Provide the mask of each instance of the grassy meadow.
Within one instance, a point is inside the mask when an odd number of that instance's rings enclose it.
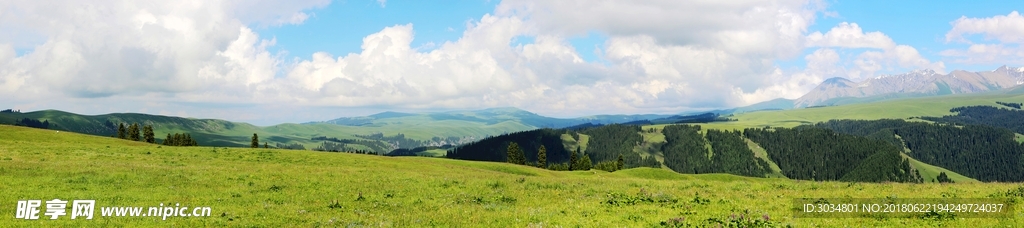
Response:
[[[999,106],[996,101],[1019,103],[1024,102],[1024,94],[1009,94],[1001,91],[973,94],[960,94],[940,96],[895,99],[871,103],[848,104],[848,105],[769,111],[760,111],[738,114],[730,118],[738,119],[737,121],[702,124],[703,128],[722,129],[742,129],[752,127],[774,126],[779,127],[792,127],[804,124],[809,124],[826,121],[833,119],[859,119],[868,120],[888,118],[903,119],[912,117],[931,116],[938,117],[954,114],[948,111],[956,107],[982,105]]]
[[[501,163],[477,162],[421,157],[386,157],[354,154],[264,149],[201,147],[167,147],[102,137],[0,125],[0,214],[9,215],[0,220],[0,227],[25,226],[120,226],[129,227],[164,226],[187,227],[199,226],[288,227],[344,226],[427,227],[657,227],[669,219],[700,227],[716,221],[728,222],[733,214],[760,219],[767,215],[770,226],[934,227],[938,226],[973,227],[1018,227],[1024,224],[1024,215],[1018,204],[1014,217],[1005,219],[983,218],[926,219],[918,218],[855,218],[833,219],[793,218],[790,209],[794,198],[843,197],[866,198],[983,198],[1017,190],[1020,184],[1001,183],[918,184],[818,182],[770,178],[751,178],[720,174],[682,175],[663,169],[639,168],[615,172],[591,171],[560,172]],[[34,199],[55,199],[93,199],[98,202],[94,220],[71,220],[66,215],[57,220],[14,220],[17,200]],[[157,206],[161,203],[212,207],[212,217],[100,217],[99,206]]]

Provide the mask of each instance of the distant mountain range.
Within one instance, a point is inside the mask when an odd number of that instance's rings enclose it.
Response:
[[[676,115],[600,115],[571,118],[547,117],[516,108],[493,108],[471,111],[459,111],[423,113],[384,112],[368,116],[339,118],[326,121],[297,124],[287,123],[264,127],[221,120],[185,118],[131,113],[119,113],[91,116],[51,110],[24,113],[12,112],[0,112],[0,124],[15,124],[24,119],[48,123],[50,129],[71,131],[89,134],[108,136],[116,133],[116,123],[136,123],[153,125],[158,137],[171,133],[189,133],[198,138],[201,145],[222,146],[246,146],[254,132],[272,143],[299,144],[309,147],[314,147],[323,142],[312,138],[319,137],[346,139],[369,139],[371,135],[381,134],[378,138],[402,135],[404,139],[418,140],[421,145],[441,145],[467,142],[489,136],[541,128],[560,128],[603,125],[618,123],[633,124],[650,124],[707,122],[728,118],[730,114],[743,113],[764,110],[777,110],[874,102],[898,98],[986,92],[999,90],[1014,94],[1024,94],[1024,68],[1012,68],[1004,66],[995,70],[982,72],[953,71],[948,74],[941,74],[928,70],[921,70],[903,74],[882,76],[857,82],[842,78],[833,78],[826,80],[810,92],[795,100],[777,99],[737,108],[683,113]],[[399,145],[402,139],[386,139],[373,139],[397,147],[405,148],[408,143]]]
[[[574,118],[557,118],[543,116],[517,108],[505,107],[503,108],[493,108],[471,111],[459,111],[428,113],[414,113],[384,112],[367,116],[357,117],[345,117],[319,122],[310,122],[304,124],[318,124],[325,123],[348,126],[379,127],[427,121],[463,121],[479,123],[486,125],[491,125],[509,121],[515,122],[535,128],[562,128],[584,124],[611,124],[658,119],[672,117],[673,115],[644,114],[640,115],[599,115]]]
[[[852,98],[862,98],[882,96],[893,98],[972,93],[991,91],[1009,88],[1024,84],[1024,67],[1014,68],[1003,66],[993,71],[971,72],[960,70],[956,70],[946,74],[940,74],[930,70],[919,70],[903,74],[891,75],[884,75],[858,82],[838,77],[828,79],[803,96],[793,101],[793,108],[828,105],[835,105],[842,100]]]
[[[468,143],[485,137],[540,128],[562,128],[586,124],[601,125],[669,118],[673,115],[602,115],[573,118],[556,118],[543,116],[516,108],[491,108],[482,110],[427,113],[384,112],[368,116],[339,118],[327,121],[298,124],[287,123],[263,127],[243,123],[212,119],[199,119],[132,113],[116,113],[100,115],[83,115],[55,110],[45,110],[22,113],[10,111],[0,112],[0,124],[16,125],[26,121],[46,122],[49,129],[105,136],[116,135],[118,123],[152,125],[159,142],[166,134],[189,133],[203,146],[247,147],[253,133],[258,134],[262,142],[267,142],[272,146],[279,144],[289,145],[298,144],[311,149],[330,139],[338,141],[357,140],[363,144],[348,143],[348,149],[373,150],[383,153],[391,149]],[[385,146],[378,148],[368,147],[368,141],[379,142]]]

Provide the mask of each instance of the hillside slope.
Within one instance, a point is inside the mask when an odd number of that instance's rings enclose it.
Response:
[[[67,217],[51,220],[0,219],[0,227],[44,226],[75,227],[95,225],[137,227],[164,226],[186,227],[377,226],[434,226],[451,227],[474,226],[499,227],[556,226],[608,227],[613,226],[648,227],[679,219],[695,226],[714,226],[732,221],[740,215],[750,218],[768,217],[771,226],[888,226],[894,224],[921,227],[953,226],[962,227],[1020,226],[1024,219],[1018,216],[1005,219],[963,219],[947,220],[854,218],[844,219],[794,219],[790,210],[793,198],[807,197],[902,198],[939,198],[952,193],[961,198],[983,198],[1017,192],[1017,184],[993,183],[971,184],[857,184],[750,178],[719,174],[703,175],[681,175],[661,169],[639,168],[610,173],[598,171],[558,172],[508,164],[414,157],[393,157],[265,149],[194,147],[164,147],[103,137],[10,126],[0,126],[0,196],[2,203],[28,199],[96,199],[96,217],[92,220],[72,220]],[[100,215],[99,208],[113,206],[158,206],[163,203],[192,207],[211,207],[211,217],[104,217]],[[0,207],[0,214],[15,215],[15,206]]]
[[[738,120],[731,122],[716,122],[701,125],[707,128],[720,129],[734,129],[739,130],[750,127],[763,127],[767,126],[780,127],[792,127],[800,125],[826,121],[833,119],[856,119],[869,120],[890,118],[895,119],[904,119],[912,117],[930,116],[939,117],[953,114],[949,110],[958,107],[980,105],[997,105],[995,101],[1020,103],[1024,101],[1024,94],[1018,94],[1007,91],[996,91],[992,92],[969,94],[958,94],[926,97],[904,98],[868,103],[852,104],[836,106],[783,110],[764,111],[738,114],[729,118]]]
[[[310,150],[323,142],[312,137],[327,137],[343,139],[362,139],[375,141],[394,146],[378,153],[384,153],[402,146],[397,142],[384,139],[368,139],[362,136],[377,134],[385,136],[395,136],[400,134],[409,139],[417,141],[418,145],[409,145],[401,148],[413,148],[422,144],[429,145],[463,143],[477,140],[486,136],[518,131],[534,129],[534,127],[513,121],[504,121],[493,123],[484,123],[455,120],[433,121],[426,119],[415,120],[407,119],[405,123],[376,126],[348,126],[324,123],[308,124],[282,124],[265,127],[260,127],[249,124],[212,119],[199,119],[132,113],[119,113],[99,115],[84,115],[54,110],[46,110],[24,113],[0,113],[0,124],[12,124],[26,118],[42,122],[47,121],[50,125],[49,129],[69,131],[101,136],[109,136],[116,135],[117,125],[121,123],[129,124],[136,123],[153,126],[158,143],[169,133],[189,133],[200,145],[211,146],[248,147],[254,133],[260,136],[260,142],[265,142],[272,146],[279,144],[299,144]]]

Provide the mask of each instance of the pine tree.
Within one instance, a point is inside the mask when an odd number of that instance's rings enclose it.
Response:
[[[169,132],[165,138],[163,145],[166,145],[171,146],[173,141],[172,135]]]
[[[579,166],[580,168],[580,170],[590,170],[593,166],[593,164],[589,156],[590,155],[583,155]]]
[[[143,127],[143,136],[146,142],[149,143],[155,143],[155,135],[153,131],[153,129],[151,125],[147,125]]]
[[[576,152],[571,152],[569,164],[569,169],[570,171],[574,170],[578,170],[580,168],[579,165],[579,159],[578,155],[580,152],[580,150],[578,146]]]
[[[547,152],[546,153],[547,150],[545,146],[543,145],[541,145],[538,151],[537,159],[538,167],[542,168],[546,168]]]
[[[955,181],[953,181],[947,176],[945,172],[940,172],[936,179],[939,183],[952,183]]]
[[[623,169],[625,164],[624,163],[624,156],[621,154],[619,154],[616,164],[616,170],[621,170]]]
[[[119,123],[118,128],[117,137],[120,139],[127,139],[127,132],[124,123]]]
[[[259,144],[258,135],[255,133],[254,132],[251,143],[251,148],[258,148],[259,146]]]
[[[268,143],[266,142],[264,142],[264,148],[269,148]]]
[[[138,124],[136,123],[134,123],[129,127],[128,131],[128,135],[129,139],[135,141],[139,141],[141,140],[140,133],[140,129]]]
[[[517,143],[513,142],[512,142],[508,144],[507,153],[507,161],[508,163],[517,164],[525,164],[525,157],[522,151],[519,147]]]

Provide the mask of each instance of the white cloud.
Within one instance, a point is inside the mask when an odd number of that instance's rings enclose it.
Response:
[[[1017,11],[1013,11],[1006,15],[999,15],[987,18],[969,18],[963,16],[955,21],[951,22],[952,28],[946,35],[946,42],[959,41],[969,42],[965,35],[978,34],[982,34],[989,39],[994,39],[1006,43],[1024,43],[1024,16],[1020,15]]]
[[[1018,46],[1013,44],[972,44],[966,49],[951,49],[943,50],[940,55],[953,58],[955,62],[971,64],[993,64],[1016,65],[1024,65],[1024,50]]]
[[[496,8],[497,15],[513,15],[527,19],[541,33],[568,37],[585,34],[592,31],[599,31],[613,37],[647,36],[653,38],[659,45],[700,46],[719,48],[734,54],[749,54],[772,55],[779,53],[792,54],[802,48],[802,39],[808,25],[813,23],[815,13],[823,9],[823,4],[813,1],[796,0],[778,1],[747,0],[741,1],[653,1],[640,3],[633,1],[601,0],[546,1],[534,0],[505,0]]]
[[[921,69],[930,69],[939,72],[945,72],[945,65],[942,61],[934,62],[924,57],[913,47],[906,45],[898,44],[882,32],[865,32],[855,23],[842,22],[825,33],[815,32],[807,35],[807,48],[835,48],[852,49],[844,51],[853,51],[857,49],[864,49],[852,60],[853,66],[837,68],[840,72],[832,71],[833,76],[845,76],[853,80],[858,80],[875,76],[883,71],[890,72],[897,72]],[[808,61],[807,68],[813,68],[816,64]],[[836,64],[832,62],[828,64]]]
[[[41,98],[75,100],[74,107],[96,111],[83,104],[113,104],[106,113],[143,110],[233,119],[259,119],[260,115],[241,115],[273,106],[288,110],[310,110],[326,107],[397,109],[471,109],[511,105],[548,115],[575,116],[601,113],[670,113],[694,109],[719,108],[748,104],[777,97],[796,97],[830,74],[864,75],[890,67],[942,67],[942,63],[925,60],[914,48],[897,44],[880,32],[865,33],[854,23],[843,23],[825,34],[806,31],[824,5],[816,1],[598,1],[556,1],[506,0],[494,12],[469,22],[458,40],[432,44],[429,48],[411,46],[416,35],[414,24],[398,24],[364,36],[358,53],[318,53],[289,60],[268,50],[277,43],[273,37],[259,37],[253,28],[301,24],[315,14],[307,10],[324,6],[327,1],[264,1],[259,2],[205,1],[142,4],[108,1],[75,4],[29,1],[0,3],[0,29],[17,25],[30,31],[17,30],[19,37],[44,36],[33,50],[19,57],[13,52],[22,41],[0,39],[0,95],[15,95],[19,106],[39,105]],[[608,38],[599,48],[599,63],[585,62],[569,40],[596,31]],[[808,68],[788,73],[775,67],[776,60],[796,58],[810,46],[818,49],[806,57]],[[843,49],[869,48],[850,65],[844,65]],[[525,35],[534,42],[522,45],[512,41]],[[265,114],[285,117],[289,114]],[[62,100],[59,105],[73,104]]]
[[[386,5],[387,0],[376,0],[381,7],[384,8]]]
[[[33,91],[49,89],[73,97],[102,97],[122,95],[135,95],[153,92],[175,94],[222,87],[212,86],[205,79],[212,75],[225,79],[224,83],[252,84],[273,77],[279,60],[265,51],[274,41],[260,40],[246,25],[253,24],[301,23],[306,17],[302,10],[325,5],[325,1],[290,1],[286,4],[270,2],[195,1],[137,4],[132,1],[79,1],[72,3],[60,1],[13,1],[0,4],[0,24],[22,24],[32,29],[25,34],[44,34],[45,39],[27,53],[12,60],[0,71],[5,81],[26,81],[15,90]],[[240,94],[248,91],[222,91],[227,94]]]
[[[951,49],[943,50],[940,55],[951,58],[955,62],[971,64],[999,64],[1024,65],[1024,50],[1021,46],[1024,42],[1024,17],[1015,10],[1006,15],[1001,15],[985,18],[972,18],[962,17],[950,23],[952,27],[946,34],[946,42],[956,42],[970,44],[966,49]],[[974,34],[980,34],[985,39],[978,39]]]
[[[501,3],[495,13],[469,22],[460,39],[433,46],[428,52],[409,47],[415,35],[412,24],[391,26],[364,37],[360,53],[318,53],[286,64],[282,56],[267,51],[276,41],[260,37],[249,28],[303,23],[312,14],[303,10],[325,6],[326,1],[307,1],[219,2],[199,1],[158,4],[133,4],[129,2],[100,2],[90,5],[68,5],[55,2],[14,2],[0,7],[37,17],[2,18],[5,24],[25,23],[47,39],[24,56],[11,57],[0,48],[1,65],[0,85],[18,93],[40,95],[40,91],[60,91],[60,96],[106,103],[113,101],[130,108],[133,101],[159,102],[182,101],[203,104],[261,104],[280,103],[308,107],[381,107],[385,109],[448,108],[462,109],[501,106],[515,106],[542,113],[565,116],[604,113],[676,112],[694,108],[724,107],[748,102],[732,92],[751,93],[773,84],[774,59],[793,57],[803,49],[806,27],[812,23],[821,4],[804,1],[681,2],[573,1],[508,1]],[[601,54],[606,63],[586,63],[567,40],[589,31],[601,31],[609,37]],[[513,46],[513,39],[520,36],[534,37],[534,43]],[[188,114],[205,113],[223,118],[237,115],[194,109]]]
[[[891,49],[896,46],[892,39],[879,31],[864,33],[857,23],[851,23],[843,22],[824,34],[818,32],[810,33],[807,37],[809,47],[830,47],[853,48],[864,48],[887,49]]]
[[[840,65],[841,61],[841,57],[836,50],[829,48],[820,48],[804,57],[807,67],[796,72],[785,72],[780,69],[775,70],[772,74],[768,76],[768,80],[772,81],[777,83],[771,85],[762,87],[751,93],[745,93],[738,89],[733,91],[733,94],[740,97],[745,103],[750,104],[773,99],[778,98],[796,99],[815,87],[825,79],[838,76],[843,76],[846,70]]]
[[[603,56],[611,65],[607,70],[619,72],[603,74],[594,78],[631,86],[622,89],[638,104],[625,110],[654,107],[682,109],[741,105],[749,103],[732,93],[735,88],[742,93],[751,93],[762,87],[774,84],[769,78],[776,70],[774,60],[794,57],[804,49],[806,28],[814,21],[815,13],[822,11],[825,4],[815,1],[659,1],[640,3],[629,1],[555,1],[509,0],[501,3],[496,10],[498,15],[509,15],[524,18],[530,32],[565,37],[581,36],[593,31],[598,31],[609,37],[603,48]]]

